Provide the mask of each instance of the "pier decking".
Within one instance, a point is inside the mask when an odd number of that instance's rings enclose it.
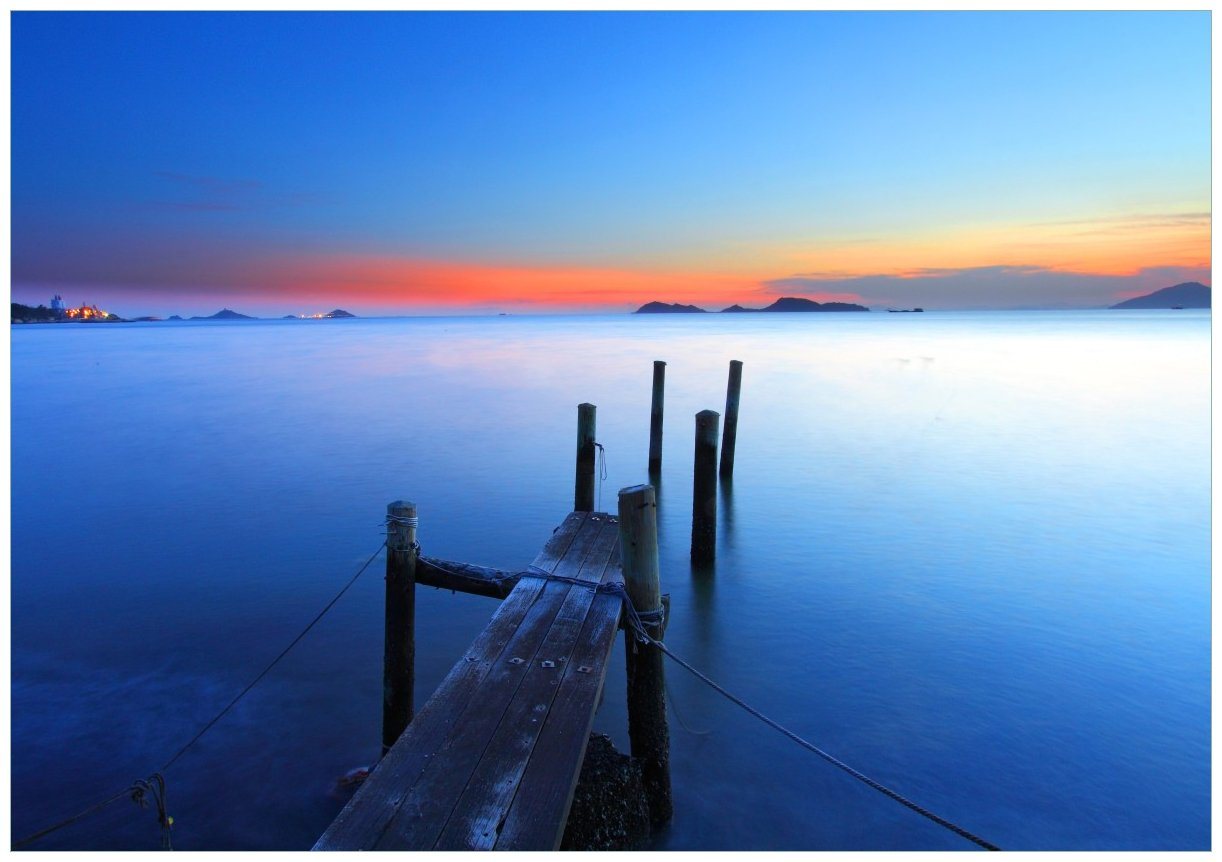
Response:
[[[600,593],[588,587],[529,575],[520,577],[491,620],[313,848],[317,850],[397,849],[401,850],[556,849],[560,844],[620,619],[622,604],[619,595]],[[533,562],[534,568],[594,585],[620,579],[619,519],[603,513],[572,512],[556,530]]]

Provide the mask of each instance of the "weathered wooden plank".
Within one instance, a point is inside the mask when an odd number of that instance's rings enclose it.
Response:
[[[514,592],[541,582],[544,588],[488,671],[464,702],[448,699],[447,714],[441,720],[446,724],[444,744],[433,746],[417,778],[405,795],[374,847],[380,849],[428,849],[439,833],[472,771],[485,750],[526,671],[537,658],[537,652],[572,586],[559,582],[524,577]],[[600,531],[598,524],[587,521],[578,533],[569,551],[555,568],[557,574],[574,574],[591,551]],[[511,663],[510,658],[521,658],[521,663]]]
[[[574,588],[569,592],[538,653],[542,658],[533,663],[515,694],[483,756],[468,781],[435,845],[434,849],[490,849],[496,844],[499,827],[512,803],[520,780],[532,756],[551,760],[555,752],[535,747],[542,729],[557,719],[552,709],[561,679],[575,651],[580,648],[579,638],[596,595],[593,589]],[[593,583],[599,583],[618,547],[618,526],[615,519],[602,516],[605,525],[593,551],[575,577]],[[576,716],[583,723],[593,712],[597,701],[591,699],[585,706],[586,716]],[[567,767],[579,772],[580,757]],[[615,634],[612,630],[608,637],[608,650]]]
[[[578,779],[595,713],[602,691],[622,609],[621,598],[616,595],[601,594],[596,597],[577,640],[577,647],[567,663],[548,717],[535,746],[537,752],[546,752],[547,756],[535,756],[528,763],[519,783],[514,799],[501,825],[495,846],[497,850],[555,849],[559,847]],[[618,580],[619,575],[618,546],[605,571],[604,581]]]
[[[502,599],[510,593],[525,572],[509,571],[421,556],[417,560],[414,582],[418,585]]]
[[[501,603],[488,626],[477,637],[465,656],[450,672],[395,745],[379,763],[362,786],[316,843],[314,849],[372,849],[433,752],[443,744],[451,731],[457,705],[467,703],[496,660],[508,645],[528,612],[542,593],[545,581],[531,577]],[[558,528],[531,564],[546,571],[554,571],[562,558],[569,552],[589,517],[588,513],[573,512]]]

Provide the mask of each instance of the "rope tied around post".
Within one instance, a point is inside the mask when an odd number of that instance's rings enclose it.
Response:
[[[395,534],[394,527],[400,527],[409,530],[417,530],[419,521],[418,516],[403,516],[392,513],[388,513],[381,525],[387,528],[385,533],[389,537]],[[418,540],[413,540],[410,544],[407,549],[416,551],[418,554],[421,549]]]
[[[158,822],[161,827],[161,850],[173,850],[171,840],[171,830],[173,823],[173,818],[168,814],[166,806],[166,787],[164,777],[159,773],[155,773],[147,779],[136,781],[133,785],[131,799],[142,808],[148,808],[148,795],[152,796],[157,806]]]

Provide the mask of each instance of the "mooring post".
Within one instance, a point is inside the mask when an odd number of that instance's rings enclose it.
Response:
[[[728,479],[733,473],[737,423],[738,419],[742,371],[742,362],[738,360],[730,360],[723,434],[721,443],[720,476]]]
[[[406,728],[413,716],[414,660],[414,624],[415,572],[419,548],[416,543],[417,527],[417,510],[415,502],[396,501],[389,504],[387,510],[387,552],[385,602],[383,728],[382,733],[382,755],[386,754]]]
[[[582,403],[578,407],[576,465],[574,511],[592,512],[594,508],[595,492],[595,451],[596,429],[596,408],[594,404]]]
[[[698,562],[712,561],[715,557],[717,505],[716,501],[718,425],[719,413],[706,409],[696,415],[691,546],[691,560]]]
[[[648,465],[648,471],[651,475],[661,471],[665,375],[666,361],[655,360],[653,364],[653,377]]]
[[[651,644],[639,642],[631,629],[626,629],[627,705],[631,754],[641,762],[643,781],[648,798],[651,821],[654,827],[668,822],[673,814],[669,765],[669,736],[666,714],[663,656],[661,650]],[[662,607],[657,539],[656,500],[653,486],[639,485],[620,490],[618,500],[622,570],[627,594],[638,612],[649,612]],[[655,626],[645,625],[652,636],[661,640],[664,626],[662,622]]]

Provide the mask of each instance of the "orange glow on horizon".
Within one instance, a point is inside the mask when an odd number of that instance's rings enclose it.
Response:
[[[764,307],[785,292],[766,282],[798,277],[827,283],[827,291],[799,294],[820,301],[877,302],[880,297],[861,296],[837,281],[869,276],[915,279],[956,270],[1005,266],[1087,276],[1131,277],[1153,268],[1209,270],[1211,221],[1209,212],[1174,212],[1167,214],[1104,215],[1038,223],[960,225],[928,232],[908,231],[881,237],[797,240],[737,248],[732,261],[728,247],[712,248],[699,266],[641,263],[635,268],[457,262],[388,255],[340,253],[265,259],[249,273],[255,293],[292,296],[303,302],[343,302],[367,306],[451,309],[500,308],[548,311],[635,307],[650,301],[693,304],[713,310],[736,303],[751,307]]]
[[[811,242],[793,241],[760,249],[757,253],[771,257],[774,272],[779,264],[796,272],[817,272],[830,278],[851,278],[864,275],[891,275],[899,277],[918,277],[930,270],[964,269],[1002,265],[1037,265],[1048,270],[1096,275],[1127,276],[1151,267],[1171,265],[1182,268],[1209,268],[1211,259],[1211,216],[1206,212],[1159,215],[1102,216],[1063,221],[1029,224],[965,224],[936,231],[908,232],[871,238],[832,238]]]
[[[757,278],[688,272],[658,272],[570,267],[502,266],[415,260],[406,258],[337,255],[270,266],[265,283],[305,299],[344,297],[345,301],[374,305],[413,305],[457,308],[483,306],[566,308],[591,308],[605,306],[638,306],[652,300],[690,304],[729,304],[757,301],[765,304],[773,299]]]

